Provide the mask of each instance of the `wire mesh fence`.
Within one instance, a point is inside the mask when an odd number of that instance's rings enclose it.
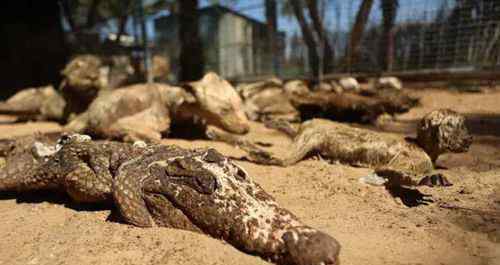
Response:
[[[263,0],[243,1],[231,0],[214,2],[201,0],[198,12],[200,20],[200,32],[203,48],[205,71],[214,71],[229,79],[241,79],[273,75],[285,78],[301,76],[315,77],[333,73],[361,73],[378,74],[390,72],[437,71],[458,71],[465,72],[498,70],[500,66],[500,0],[494,0],[274,0]],[[179,57],[178,22],[175,11],[147,12],[147,45],[143,45],[152,49],[153,55],[168,58],[172,79],[179,70]],[[96,26],[94,32],[109,43],[117,35],[130,45],[124,51],[139,58],[144,55],[141,42],[144,36],[136,18],[129,19],[124,27],[119,27],[120,21],[113,18]],[[273,31],[268,22],[274,17],[278,28]],[[276,3],[274,15],[269,13],[269,2]]]
[[[267,68],[268,72],[261,72],[248,68],[242,75],[273,74],[284,77],[292,77],[298,75],[308,76],[323,73],[376,73],[438,70],[457,71],[484,71],[500,68],[500,1],[435,0],[375,1],[357,1],[313,1],[319,8],[320,26],[314,26],[314,16],[302,0],[301,6],[306,26],[301,28],[297,15],[288,11],[291,1],[278,1],[279,31],[284,37],[278,51],[270,54],[270,49],[263,48],[258,51],[266,54],[257,57],[267,58],[267,64],[272,65],[273,56],[279,56],[277,69]],[[249,8],[235,8],[235,12],[253,15],[263,14],[265,9],[264,5],[256,6]],[[224,43],[220,49],[244,49],[249,43]],[[231,64],[233,57],[224,58],[224,64]],[[305,38],[307,34],[312,35],[312,40]],[[265,40],[261,40],[261,46],[266,46]],[[318,61],[314,60],[314,53],[318,55]]]

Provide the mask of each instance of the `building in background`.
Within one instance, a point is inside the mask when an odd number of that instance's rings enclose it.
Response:
[[[277,49],[280,54],[272,54],[271,50],[267,25],[263,22],[257,20],[220,5],[213,5],[199,10],[200,20],[200,35],[203,45],[205,61],[205,71],[214,71],[226,78],[257,76],[272,73],[273,69],[273,55],[279,62],[283,61],[285,48]],[[175,14],[156,18],[154,22],[155,36],[155,53],[168,56],[173,65],[171,70],[175,72],[179,53],[178,30],[178,18]],[[285,33],[278,31],[277,38],[279,47],[284,47]]]

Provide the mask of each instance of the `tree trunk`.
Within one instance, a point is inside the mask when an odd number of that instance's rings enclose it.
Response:
[[[116,43],[120,43],[121,36],[125,33],[126,27],[128,20],[129,15],[128,13],[129,7],[130,9],[131,0],[122,0],[123,2],[123,7],[122,5],[123,11],[122,9],[123,14],[119,17],[119,25],[117,34]]]
[[[90,29],[96,24],[98,15],[98,7],[101,2],[101,0],[92,0],[92,1],[87,14],[86,29]]]
[[[383,35],[384,40],[382,42],[381,47],[382,53],[381,57],[382,61],[382,66],[384,67],[383,71],[389,72],[393,70],[394,58],[394,30],[392,26],[391,28],[386,31],[384,29],[384,37]]]
[[[75,33],[78,29],[73,17],[73,14],[69,5],[69,1],[71,0],[64,0],[60,1],[62,9],[70,28],[71,32]]]
[[[316,43],[313,35],[305,19],[303,12],[303,8],[300,0],[288,0],[291,6],[301,29],[302,35],[303,38],[308,50],[309,63],[312,71],[314,75],[319,75],[319,57],[316,48]]]
[[[326,73],[331,72],[333,69],[334,52],[328,40],[324,26],[318,10],[318,5],[317,0],[308,0],[306,1],[308,8],[310,17],[313,23],[314,30],[317,32],[319,39],[320,45],[324,44],[323,49],[323,59],[324,67],[323,71]]]
[[[277,5],[276,0],[265,0],[265,13],[266,17],[268,34],[269,46],[269,52],[272,63],[272,73],[277,74],[279,70],[278,59],[278,54],[277,35],[276,37],[277,31]]]
[[[363,35],[363,33],[369,17],[373,3],[373,0],[363,0],[357,13],[355,22],[351,31],[350,39],[349,41],[349,45],[346,52],[347,56],[347,64],[349,68],[355,63],[358,57],[359,53],[359,45]]]
[[[380,41],[380,61],[384,71],[392,71],[394,58],[394,26],[398,4],[398,0],[382,0],[381,2],[382,14],[383,34]]]
[[[199,34],[198,0],[178,0],[179,6],[179,37],[181,46],[180,57],[180,70],[179,81],[191,81],[201,79],[204,71],[203,53],[201,40]]]
[[[0,97],[7,97],[22,88],[52,84],[56,87],[61,80],[60,71],[65,65],[68,54],[61,23],[60,9],[56,0],[39,1],[35,0],[4,1],[0,10],[0,35],[4,37],[0,43],[0,73],[4,76],[0,80]]]
[[[128,20],[128,15],[124,15],[126,16],[121,16],[119,19],[119,25],[117,35],[115,42],[118,43],[120,43],[121,40],[120,40],[123,35],[125,32],[126,25]]]

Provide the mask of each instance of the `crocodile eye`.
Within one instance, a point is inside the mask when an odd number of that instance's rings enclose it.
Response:
[[[204,161],[211,163],[216,163],[224,161],[224,156],[221,154],[216,150],[212,148],[211,148],[207,150],[203,158]]]
[[[247,179],[248,174],[247,173],[247,172],[238,166],[235,166],[236,170],[235,175],[236,177],[244,180]]]
[[[217,190],[218,186],[219,186],[217,181],[216,178],[210,175],[201,175],[203,176],[199,176],[194,179],[197,191],[204,194],[211,194]]]
[[[58,139],[57,144],[63,144],[69,141],[70,140],[70,136],[66,134],[64,134]]]

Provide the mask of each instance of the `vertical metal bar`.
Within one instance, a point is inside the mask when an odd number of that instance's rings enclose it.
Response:
[[[148,36],[146,28],[146,24],[144,10],[144,0],[139,0],[139,5],[138,3],[140,21],[141,31],[142,44],[144,60],[145,76],[147,83],[152,83],[153,81],[152,71],[151,66],[151,59],[150,48],[148,44]]]
[[[353,16],[353,1],[349,1],[348,8],[348,13],[347,11],[348,16],[348,20],[349,28],[352,28],[354,24],[352,14]],[[347,55],[349,59],[348,61],[347,70],[348,73],[352,73],[352,69],[353,67],[352,63],[350,59],[351,57],[351,53],[353,52],[349,46],[348,50],[348,54]],[[361,40],[359,45],[363,45],[360,43],[362,42]]]
[[[460,37],[460,32],[463,15],[464,4],[462,3],[457,3],[457,5],[459,5],[458,9],[458,13],[457,24],[451,26],[456,28],[455,29],[455,41],[453,47],[454,52],[453,53],[453,60],[450,66],[452,67],[456,67],[457,65],[457,54],[459,53]]]
[[[277,33],[278,29],[277,12],[277,0],[265,0],[265,13],[267,25],[269,46],[268,53],[269,51],[272,63],[272,74],[279,76],[278,49],[278,41],[279,41]]]
[[[322,35],[319,31],[318,34],[319,50],[319,54],[320,58],[319,63],[318,82],[321,83],[323,79],[323,75],[325,70],[325,47],[326,35],[328,34],[324,25],[325,17],[325,5],[324,1],[320,1],[316,4],[320,5],[321,15],[320,13],[321,21],[321,26],[322,26],[320,30],[325,30],[325,31]]]

